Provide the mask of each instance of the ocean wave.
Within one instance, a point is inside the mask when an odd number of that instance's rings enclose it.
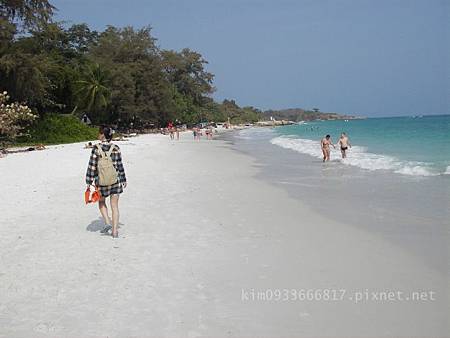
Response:
[[[450,167],[449,165],[446,169],[446,171],[442,174],[446,175],[450,175]]]
[[[365,147],[353,146],[346,159],[341,159],[340,151],[331,149],[330,161],[339,161],[344,164],[372,171],[377,170],[387,170],[404,175],[421,176],[435,176],[440,174],[434,172],[427,163],[421,162],[401,161],[392,156],[369,153]],[[284,148],[289,149],[318,158],[322,159],[323,157],[320,146],[320,142],[307,139],[292,138],[281,136],[272,139],[270,143]],[[450,175],[450,167],[446,169]]]

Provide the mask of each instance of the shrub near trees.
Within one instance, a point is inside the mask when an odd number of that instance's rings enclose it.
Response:
[[[76,24],[65,28],[62,23],[52,22],[54,7],[47,0],[0,0],[0,91],[7,90],[13,101],[25,103],[42,119],[48,114],[71,114],[79,117],[86,113],[95,124],[110,123],[126,128],[130,123],[164,126],[170,121],[178,120],[182,123],[193,124],[206,121],[225,121],[229,118],[234,122],[254,121],[260,112],[252,107],[240,108],[234,102],[231,108],[229,102],[217,103],[210,97],[215,89],[213,85],[214,75],[206,70],[207,61],[199,53],[186,48],[181,51],[163,50],[158,47],[149,26],[138,29],[131,27],[118,28],[111,25],[101,32],[91,30],[87,24]]]
[[[9,97],[6,92],[2,92],[4,93],[0,93],[0,134],[10,139],[14,139],[15,137],[19,136],[20,132],[30,124],[37,116],[33,114],[31,110],[28,106],[17,103],[8,103]]]

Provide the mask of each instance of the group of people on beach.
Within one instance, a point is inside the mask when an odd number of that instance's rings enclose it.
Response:
[[[86,147],[92,149],[86,174],[86,179],[87,190],[91,189],[92,185],[98,191],[99,197],[98,204],[100,213],[104,221],[105,225],[101,232],[103,234],[111,234],[113,238],[118,237],[119,213],[119,196],[127,185],[126,177],[119,146],[112,143],[113,131],[110,127],[100,127],[99,132],[98,139],[101,143],[94,145],[90,142]],[[347,155],[347,151],[351,146],[348,136],[343,131],[336,145],[332,142],[330,135],[326,135],[321,141],[321,148],[323,155],[323,162],[330,160],[331,145],[334,149],[339,146],[343,160]],[[171,122],[168,126],[171,140],[175,138],[179,139],[179,131]],[[193,128],[194,139],[200,140],[200,128]],[[206,135],[208,139],[212,139],[213,132],[212,127],[206,129],[207,131]],[[106,201],[108,197],[110,198],[111,218],[109,216]]]
[[[201,128],[195,125],[192,129],[193,136],[194,140],[199,141],[204,134],[208,140],[212,140],[213,138],[214,132],[213,127],[214,126],[210,125],[205,128]],[[171,122],[169,122],[166,128],[161,128],[161,132],[165,135],[168,133],[171,140],[179,140],[180,138],[180,129],[183,130],[186,128],[181,126],[175,125]]]
[[[203,134],[202,130],[200,128],[196,127],[192,128],[194,140],[200,141],[201,137]],[[212,140],[213,138],[213,130],[212,126],[210,126],[205,129],[205,135],[208,140]]]
[[[338,142],[335,146],[331,139],[331,137],[328,133],[321,141],[321,148],[323,155],[323,162],[331,160],[330,159],[330,155],[331,151],[330,146],[331,146],[336,149],[336,145],[337,146],[340,148],[342,159],[345,159],[347,156],[347,150],[352,147],[351,146],[349,139],[345,132],[342,132]]]
[[[208,140],[212,140],[213,138],[214,133],[213,126],[211,125],[206,126],[208,127],[203,128],[196,126],[193,127],[192,130],[193,137],[195,141],[200,141],[201,138],[204,134]],[[180,129],[185,131],[186,127],[185,126],[181,126],[175,125],[171,122],[169,122],[166,128],[161,128],[161,132],[165,135],[169,134],[170,139],[173,140],[176,138],[176,140],[180,140]]]

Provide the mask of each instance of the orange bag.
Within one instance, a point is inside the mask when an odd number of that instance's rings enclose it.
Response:
[[[85,204],[98,202],[100,198],[100,194],[97,187],[96,186],[94,191],[93,191],[89,188],[86,189],[85,194]]]

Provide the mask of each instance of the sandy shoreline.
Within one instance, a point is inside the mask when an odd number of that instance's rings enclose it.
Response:
[[[256,178],[258,169],[251,157],[238,153],[221,141],[194,143],[190,134],[184,134],[178,143],[160,135],[144,135],[119,144],[122,150],[129,186],[121,198],[121,227],[118,241],[98,234],[101,224],[96,206],[85,206],[82,199],[85,173],[89,152],[77,144],[50,147],[46,151],[10,155],[0,160],[2,213],[0,244],[0,337],[130,337],[262,336],[331,337],[445,337],[449,331],[448,276],[440,275],[406,252],[377,236],[320,215],[279,189]],[[316,299],[327,289],[336,290],[339,300],[297,300],[294,291],[288,300],[252,300],[252,291],[269,290],[316,290]],[[433,291],[435,300],[409,301],[355,301],[355,292],[361,291],[363,297],[369,293],[388,290],[405,292]]]
[[[450,212],[447,206],[450,196],[450,182],[446,176],[428,177],[409,176],[387,171],[371,171],[343,164],[338,160],[323,164],[320,159],[272,144],[271,140],[276,137],[277,131],[248,130],[234,134],[228,134],[227,138],[232,142],[232,148],[244,153],[255,159],[260,169],[256,176],[261,180],[272,184],[287,191],[291,197],[312,208],[315,212],[331,218],[338,223],[343,223],[371,233],[391,242],[395,247],[404,249],[413,254],[425,264],[440,273],[447,273],[450,277],[450,222]]]

